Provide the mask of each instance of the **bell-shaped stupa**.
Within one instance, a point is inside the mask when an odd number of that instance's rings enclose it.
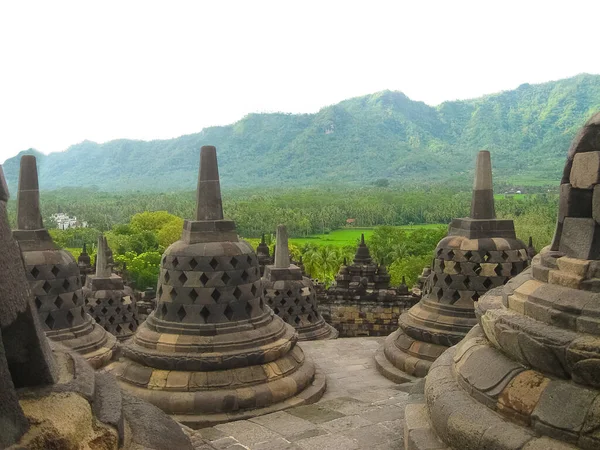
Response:
[[[317,400],[325,389],[324,375],[316,374],[314,365],[297,344],[297,333],[266,305],[256,254],[248,243],[238,238],[233,220],[224,220],[215,147],[205,146],[201,148],[196,218],[184,222],[182,238],[167,249],[162,257],[157,292],[157,307],[140,326],[132,339],[123,346],[123,358],[111,368],[125,389],[161,408],[182,423],[195,427],[258,415]]]
[[[122,341],[131,337],[138,327],[137,308],[131,290],[127,289],[121,277],[111,272],[108,262],[108,248],[105,236],[99,235],[98,244],[95,275],[88,275],[84,291],[86,309],[89,314],[106,330]]]
[[[264,275],[264,270],[267,265],[273,264],[273,259],[270,254],[269,247],[265,241],[265,237],[264,232],[261,237],[261,241],[257,247],[256,253],[259,264],[261,276]]]
[[[299,340],[331,339],[338,337],[338,331],[325,322],[318,310],[318,304],[315,289],[311,280],[303,275],[301,270],[298,266],[291,264],[289,252],[287,231],[285,225],[279,225],[277,229],[277,241],[274,265],[266,265],[263,281],[266,301],[273,311],[287,323],[297,329]]]
[[[600,114],[596,114],[576,137],[569,151],[561,186],[557,227],[552,245],[543,249],[533,260],[531,268],[501,287],[489,292],[481,298],[475,308],[479,324],[456,346],[446,351],[432,366],[425,382],[425,405],[412,405],[407,411],[415,420],[407,421],[406,436],[415,443],[427,435],[428,445],[417,445],[411,448],[430,449],[437,435],[441,445],[468,450],[486,448],[503,449],[600,449]]]
[[[94,371],[82,357],[64,346],[48,340],[41,328],[18,245],[11,235],[6,212],[8,193],[0,165],[0,286],[0,449],[142,449],[167,450],[171,449],[192,450],[190,439],[183,433],[181,427],[157,408],[122,392],[113,376]]]
[[[17,205],[17,229],[12,232],[20,246],[26,268],[27,277],[34,296],[34,303],[37,309],[42,327],[48,337],[63,344],[81,354],[96,368],[106,364],[112,357],[117,345],[115,337],[108,333],[85,312],[82,288],[78,264],[70,253],[57,247],[43,224],[39,202],[38,176],[35,155],[25,155],[21,157]]]
[[[480,151],[477,159],[470,218],[454,219],[450,224],[447,236],[440,241],[435,250],[432,270],[424,287],[422,300],[399,318],[399,329],[387,337],[384,345],[376,355],[377,368],[387,377],[398,382],[406,381],[412,376],[422,377],[426,375],[432,362],[449,347],[459,342],[476,323],[474,305],[483,294],[491,289],[502,285],[525,269],[529,263],[526,245],[516,237],[513,220],[496,219],[494,204],[490,152]]]

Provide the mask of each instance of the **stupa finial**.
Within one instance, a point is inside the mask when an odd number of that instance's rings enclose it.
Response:
[[[288,244],[288,236],[287,231],[285,225],[279,224],[277,230],[275,256],[274,264],[275,268],[288,268],[290,265],[290,260]]]
[[[472,198],[471,213],[470,217],[473,219],[496,219],[493,193],[492,176],[491,159],[489,151],[480,151],[477,156],[475,175]]]
[[[99,235],[98,240],[98,245],[96,259],[96,277],[101,278],[106,278],[110,277],[111,273],[108,263],[107,251],[106,240],[103,235]]]
[[[364,245],[365,243],[364,233],[361,233],[361,240],[360,244]]]
[[[43,229],[44,227],[40,210],[39,199],[39,189],[37,168],[36,157],[32,155],[23,155],[20,161],[20,173],[18,186],[17,203],[17,228],[20,230],[36,230]]]
[[[200,221],[223,220],[223,215],[222,202],[216,152],[215,146],[202,146],[200,153],[200,166],[197,191],[197,201],[196,220]]]
[[[266,234],[262,233],[261,242],[261,244],[265,244],[265,235]]]
[[[87,254],[87,247],[85,241],[83,244],[82,251],[81,253],[83,254]]]

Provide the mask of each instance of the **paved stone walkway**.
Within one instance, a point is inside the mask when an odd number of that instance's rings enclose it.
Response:
[[[336,340],[304,342],[300,344],[307,354],[311,356],[327,376],[327,391],[319,402],[251,419],[228,423],[196,431],[188,430],[197,449],[306,450],[344,450],[363,449],[376,450],[403,449],[403,420],[405,407],[410,401],[405,386],[395,384],[380,375],[375,368],[373,356],[385,338],[341,338]]]

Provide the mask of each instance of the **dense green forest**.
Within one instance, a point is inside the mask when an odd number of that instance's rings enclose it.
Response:
[[[146,191],[192,190],[196,184],[200,145],[210,144],[218,146],[221,177],[224,187],[329,185],[343,183],[368,184],[381,180],[414,185],[425,185],[433,181],[452,180],[469,184],[476,152],[482,149],[491,150],[496,179],[514,185],[554,185],[564,164],[566,152],[574,133],[600,106],[600,76],[583,74],[572,78],[536,85],[523,84],[516,89],[470,100],[445,102],[434,107],[410,99],[400,92],[385,91],[345,101],[322,109],[316,114],[250,114],[232,125],[207,128],[198,133],[168,140],[138,141],[121,139],[102,144],[86,141],[72,146],[66,151],[47,155],[38,154],[41,189],[87,186],[105,191],[141,190]],[[10,188],[15,189],[18,173],[18,156],[5,161],[4,169]]]
[[[256,247],[260,235],[266,232],[268,241],[279,223],[286,223],[291,237],[303,237],[315,234],[325,234],[345,226],[347,218],[354,218],[356,226],[376,228],[367,242],[375,259],[386,264],[395,285],[405,276],[409,285],[415,282],[422,268],[429,264],[436,244],[446,231],[446,225],[453,218],[466,216],[469,212],[471,193],[445,185],[434,185],[419,191],[390,187],[281,189],[277,191],[243,190],[228,191],[224,195],[225,216],[236,221],[238,233]],[[65,212],[89,223],[89,228],[79,228],[62,231],[56,229],[50,230],[58,245],[68,248],[75,254],[85,241],[93,252],[98,233],[105,232],[118,264],[126,263],[131,279],[141,288],[155,284],[161,255],[165,248],[181,236],[183,218],[193,217],[195,200],[193,191],[167,194],[117,193],[104,193],[83,189],[62,189],[41,193],[42,212],[48,226],[52,225],[48,217],[55,212]],[[557,212],[558,197],[555,192],[543,192],[517,196],[497,196],[496,207],[498,217],[514,219],[518,237],[525,241],[532,235],[537,249],[551,241]],[[337,246],[307,242],[290,247],[296,260],[301,256],[308,272],[315,278],[330,284],[344,258],[352,259],[356,245]],[[407,230],[396,227],[410,224],[443,224],[436,227]],[[8,204],[11,221],[15,221],[15,199]]]

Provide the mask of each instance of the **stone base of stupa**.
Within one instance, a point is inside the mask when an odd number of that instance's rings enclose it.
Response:
[[[215,324],[216,334],[210,336],[161,333],[155,331],[163,322],[152,314],[138,330],[132,341],[123,346],[123,358],[104,369],[115,375],[124,389],[158,407],[181,423],[193,428],[200,428],[238,419],[244,419],[317,401],[325,391],[327,381],[297,344],[297,333],[270,311],[245,323],[229,324]],[[240,331],[228,333],[231,329]]]
[[[94,369],[99,369],[107,364],[118,355],[119,347],[116,337],[111,334],[106,332],[103,327],[93,321],[91,317],[86,314],[88,318],[84,324],[78,327],[67,329],[46,332],[47,337],[56,342],[82,355]]]
[[[315,323],[313,323],[297,328],[298,336],[298,340],[300,341],[321,340],[334,339],[338,338],[339,334],[338,330],[333,327],[326,322],[321,316],[320,319]]]
[[[18,390],[19,402],[30,424],[29,430],[14,448],[41,449],[59,448],[104,449],[133,449],[151,448],[155,450],[168,450],[174,448],[185,450],[192,450],[189,440],[182,432],[178,424],[169,418],[157,408],[121,391],[116,380],[108,374],[96,373],[81,356],[72,352],[60,344],[51,343],[59,374],[58,382],[52,385],[33,388],[23,388]]]

